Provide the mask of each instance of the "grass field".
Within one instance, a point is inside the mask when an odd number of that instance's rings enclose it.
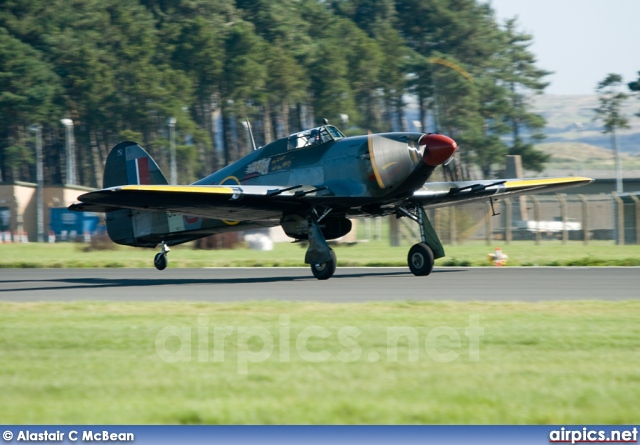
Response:
[[[635,423],[640,413],[637,402],[640,395],[640,302],[448,303],[398,303],[338,304],[265,302],[212,304],[204,303],[0,303],[0,417],[5,423],[174,424],[211,424],[458,423],[465,424],[508,423],[578,424],[587,423]],[[126,248],[85,251],[82,244],[0,244],[0,267],[150,267],[155,250]],[[609,242],[577,243],[544,242],[540,247],[531,242],[515,242],[509,245],[499,244],[509,256],[509,265],[640,265],[640,246],[616,246]],[[180,245],[170,252],[170,267],[247,266],[303,266],[304,247],[281,242],[269,253],[244,249],[203,251]],[[340,266],[406,266],[407,245],[394,249],[385,242],[373,241],[350,246],[335,246]],[[437,265],[489,265],[485,256],[495,248],[479,241],[446,247],[447,255]],[[475,319],[484,333],[476,344],[470,334]],[[226,328],[231,333],[222,343],[216,329]],[[393,332],[408,334],[395,342]]]
[[[576,241],[563,245],[558,241],[547,241],[538,246],[532,241],[518,241],[506,246],[499,240],[489,247],[483,242],[475,241],[456,246],[445,246],[446,257],[436,261],[436,266],[489,266],[487,254],[493,252],[495,246],[500,246],[509,257],[508,265],[542,266],[595,265],[640,266],[640,245],[615,246],[612,242],[594,241],[586,246]],[[157,250],[132,248],[120,246],[115,250],[99,250],[85,251],[85,244],[62,243],[48,244],[29,243],[25,244],[0,244],[0,267],[152,267],[152,259]],[[259,251],[247,249],[207,250],[194,250],[188,245],[174,247],[169,255],[169,267],[305,266],[304,261],[305,248],[299,244],[285,243],[276,243],[273,251]],[[406,256],[410,245],[405,243],[400,247],[391,247],[385,241],[371,241],[349,246],[345,245],[333,246],[337,254],[339,266],[406,266]]]
[[[0,303],[0,416],[4,423],[184,424],[363,423],[453,423],[470,424],[503,423],[580,424],[636,423],[640,413],[640,301],[620,302],[470,303],[402,303],[336,304],[267,302],[235,304],[179,303]],[[394,328],[401,328],[419,340],[415,345],[405,338],[388,343]],[[221,326],[232,330],[224,343],[213,336]],[[476,334],[467,329],[477,320]],[[310,328],[314,335],[303,341]],[[251,332],[261,334],[246,339]]]

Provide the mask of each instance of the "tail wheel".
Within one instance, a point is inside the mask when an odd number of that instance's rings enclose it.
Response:
[[[323,263],[311,263],[311,269],[314,276],[315,277],[320,280],[326,280],[332,277],[336,269],[337,261],[335,253],[331,248],[330,251],[331,260]]]
[[[408,254],[408,265],[412,273],[416,276],[425,276],[430,274],[434,265],[434,255],[431,249],[424,243],[418,243],[411,247]]]
[[[168,260],[165,253],[160,252],[155,255],[154,260],[154,265],[157,270],[163,270],[167,267],[168,261]]]

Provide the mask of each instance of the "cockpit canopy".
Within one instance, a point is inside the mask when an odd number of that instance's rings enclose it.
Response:
[[[322,126],[292,134],[288,137],[288,150],[303,148],[341,139],[345,137],[335,126],[329,125]]]

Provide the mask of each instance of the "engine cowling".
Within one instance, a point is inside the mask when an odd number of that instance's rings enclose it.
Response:
[[[368,149],[374,175],[378,185],[382,189],[392,190],[403,185],[420,167],[421,161],[429,170],[429,174],[436,167],[447,161],[455,152],[457,145],[454,140],[444,135],[428,133],[420,135],[415,133],[397,135],[391,134],[371,135],[368,139]]]

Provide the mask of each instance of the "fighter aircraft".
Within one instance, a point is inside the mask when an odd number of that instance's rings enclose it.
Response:
[[[154,264],[158,270],[166,269],[169,247],[217,233],[278,226],[292,239],[309,243],[304,259],[317,279],[326,280],[334,274],[337,262],[335,253],[326,241],[345,236],[352,228],[351,218],[393,216],[410,218],[419,226],[421,240],[408,251],[408,266],[415,276],[429,275],[436,259],[445,256],[444,249],[425,212],[425,208],[527,193],[556,190],[588,183],[592,179],[580,177],[490,180],[451,182],[427,182],[434,170],[452,158],[457,146],[454,140],[442,134],[403,132],[346,137],[334,126],[325,121],[324,125],[292,134],[256,149],[236,162],[190,185],[169,185],[156,163],[144,149],[132,141],[121,142],[112,149],[106,161],[103,189],[81,195],[69,210],[105,212],[108,235],[115,243],[139,247],[161,246],[161,251],[155,255]]]

